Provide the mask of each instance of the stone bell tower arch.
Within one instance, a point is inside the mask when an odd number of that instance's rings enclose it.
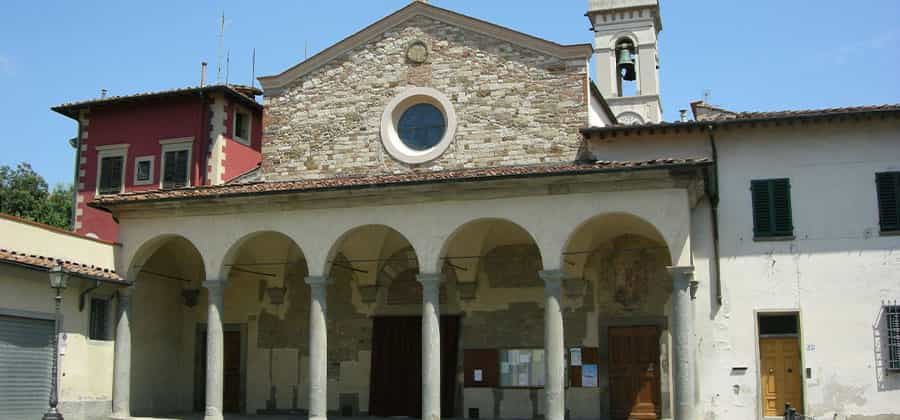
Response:
[[[621,124],[658,123],[662,118],[662,108],[659,90],[658,34],[662,29],[659,0],[589,0],[587,16],[590,20],[595,37],[596,74],[595,82]]]

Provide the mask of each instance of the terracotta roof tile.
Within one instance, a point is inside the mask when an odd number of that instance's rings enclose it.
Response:
[[[0,262],[4,262],[31,266],[37,268],[43,268],[48,269],[52,268],[58,264],[62,264],[64,270],[72,274],[93,279],[115,282],[121,282],[125,285],[125,280],[114,271],[107,268],[103,268],[71,261],[30,254],[21,253],[4,249],[0,249]]]
[[[96,198],[90,205],[94,207],[102,207],[133,202],[175,200],[197,198],[212,198],[269,193],[277,193],[306,192],[347,188],[360,188],[435,183],[451,181],[468,181],[518,177],[583,174],[617,170],[666,168],[710,163],[708,158],[696,159],[661,159],[642,161],[599,161],[591,163],[571,163],[565,164],[499,167],[426,172],[415,172],[403,174],[354,177],[342,177],[276,182],[262,182],[195,187],[180,189],[133,192]]]
[[[215,91],[219,90],[224,91],[241,99],[248,103],[256,103],[260,109],[262,106],[257,103],[249,94],[256,95],[261,95],[262,91],[257,88],[242,85],[222,84],[213,84],[215,85],[198,86],[194,86],[158,91],[144,92],[127,95],[114,96],[64,103],[53,107],[50,109],[60,113],[74,118],[78,109],[99,105],[103,105],[174,96],[181,96],[194,93]]]
[[[703,112],[704,117],[693,121],[666,122],[630,125],[615,125],[603,127],[584,127],[580,131],[584,136],[596,135],[600,136],[624,134],[622,135],[650,133],[661,133],[673,131],[686,133],[698,129],[709,127],[737,126],[761,123],[823,120],[827,121],[836,117],[868,118],[873,117],[900,117],[900,104],[893,104],[808,110],[757,112],[734,112],[700,103],[694,103],[695,114],[699,107],[712,112]]]
[[[724,113],[717,120],[761,119],[780,118],[806,117],[815,116],[825,116],[860,113],[887,111],[895,111],[900,110],[900,104],[886,104],[880,105],[818,109],[798,110],[774,111],[748,112],[738,112]]]

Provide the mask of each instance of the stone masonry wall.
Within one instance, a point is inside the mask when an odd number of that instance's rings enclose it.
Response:
[[[354,176],[569,161],[574,160],[580,145],[578,129],[587,124],[586,62],[569,62],[424,17],[418,16],[390,30],[383,35],[302,77],[278,94],[266,97],[266,124],[263,143],[263,176],[267,181],[344,176]],[[431,162],[419,165],[408,165],[395,160],[385,151],[380,138],[381,118],[388,101],[412,86],[432,87],[450,98],[459,119],[455,140],[443,155]],[[406,47],[415,40],[426,42],[430,50],[427,63],[413,64],[406,59]]]

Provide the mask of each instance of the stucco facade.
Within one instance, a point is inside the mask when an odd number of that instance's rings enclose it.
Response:
[[[88,266],[102,267],[109,271],[114,269],[114,244],[88,239],[52,228],[0,214],[0,247],[4,254],[0,261],[0,304],[0,315],[8,320],[13,318],[35,320],[51,323],[54,318],[54,290],[50,287],[47,269],[26,261],[14,261],[8,254],[11,250],[30,259],[40,256],[44,258],[60,258]],[[111,336],[92,340],[89,335],[90,305],[80,305],[79,301],[87,297],[89,303],[91,298],[112,299],[121,285],[109,280],[99,280],[77,273],[71,273],[68,288],[64,290],[62,297],[59,369],[59,392],[60,410],[72,418],[97,419],[109,417],[112,399],[114,341]],[[32,371],[17,371],[23,382],[31,382],[39,378],[32,378]],[[42,395],[42,402],[47,405],[48,395]],[[31,414],[40,415],[43,411]]]
[[[54,110],[78,122],[76,137],[77,159],[76,163],[73,232],[110,241],[117,241],[117,225],[106,213],[87,206],[100,194],[100,160],[104,157],[123,156],[120,193],[161,189],[163,182],[165,145],[175,143],[189,143],[190,157],[187,172],[187,185],[220,185],[259,166],[262,135],[262,108],[251,98],[233,88],[226,90],[216,86],[202,87],[113,97],[59,105]],[[249,128],[246,140],[234,135],[236,112],[247,114]],[[149,178],[140,180],[136,174],[138,161],[150,161]],[[241,88],[252,94],[255,89]]]

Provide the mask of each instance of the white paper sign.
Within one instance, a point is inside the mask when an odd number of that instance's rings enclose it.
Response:
[[[520,372],[518,376],[518,384],[516,385],[528,385],[529,383],[529,376],[527,372]]]
[[[581,366],[582,364],[582,352],[581,348],[571,348],[570,351],[570,360],[571,366]]]
[[[479,369],[475,369],[477,370],[474,370],[473,378],[475,382],[482,382],[483,380],[483,370]]]
[[[526,352],[523,352],[519,354],[519,363],[522,364],[526,364],[530,363],[531,358],[531,354]]]
[[[598,366],[590,364],[588,365],[582,365],[582,387],[589,388],[598,387]]]

